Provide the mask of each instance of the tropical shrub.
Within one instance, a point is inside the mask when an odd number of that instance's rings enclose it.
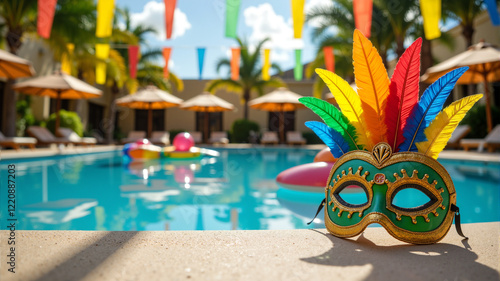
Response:
[[[68,111],[64,110],[60,110],[60,127],[69,128],[73,130],[74,132],[80,136],[83,136],[83,126],[80,118],[76,112]],[[52,113],[49,117],[48,122],[47,120],[46,126],[51,132],[55,134],[56,113]]]
[[[260,128],[258,124],[258,123],[249,120],[243,119],[239,119],[234,122],[232,126],[231,137],[232,142],[237,143],[246,143],[249,141],[250,131],[252,131],[259,132]]]
[[[465,138],[484,138],[488,134],[487,130],[486,111],[486,106],[484,105],[476,104],[467,114],[463,120],[462,119],[461,125],[468,125],[471,127],[471,131],[469,133]],[[492,106],[491,109],[492,121],[493,127],[500,123],[500,108]]]

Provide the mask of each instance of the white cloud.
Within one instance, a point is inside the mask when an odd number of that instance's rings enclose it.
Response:
[[[151,2],[146,3],[142,12],[138,13],[131,13],[131,23],[133,27],[139,25],[150,26],[155,28],[158,32],[157,36],[158,40],[166,40],[165,15],[165,6],[163,2],[149,1]],[[185,13],[184,13],[177,7],[174,12],[174,19],[172,37],[173,38],[181,37],[192,27]]]
[[[277,15],[270,4],[266,3],[255,7],[254,6],[247,8],[244,12],[245,24],[251,28],[252,32],[249,38],[249,42],[252,49],[260,41],[266,38],[271,38],[263,47],[272,49],[270,56],[272,62],[279,62],[290,61],[290,51],[294,49],[301,49],[304,47],[304,43],[302,39],[293,39],[293,30],[291,18],[286,21],[283,16]]]
[[[313,9],[321,7],[327,8],[333,6],[333,2],[330,0],[309,0],[305,5],[305,12],[306,14],[312,11]],[[308,22],[308,25],[314,28],[320,27],[323,20],[321,18],[317,18]]]

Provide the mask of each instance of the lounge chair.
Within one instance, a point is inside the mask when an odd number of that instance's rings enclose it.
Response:
[[[188,132],[193,138],[195,143],[198,144],[203,142],[202,137],[202,136],[201,132],[195,131],[190,131],[192,132]]]
[[[212,132],[208,141],[210,143],[214,144],[216,143],[225,144],[229,143],[227,132],[223,131],[220,131],[216,132]]]
[[[297,131],[288,131],[286,135],[287,143],[291,145],[297,144],[302,145],[306,144],[306,140],[303,138],[301,133]]]
[[[277,144],[279,143],[279,139],[277,133],[273,131],[268,131],[270,132],[264,132],[261,139],[261,144]]]
[[[127,138],[121,140],[122,143],[130,143],[135,142],[142,139],[146,138],[146,133],[143,131],[130,131],[128,134]]]
[[[151,138],[149,138],[150,142],[157,145],[161,145],[165,146],[170,145],[170,136],[169,132],[161,131],[153,131],[151,135]]]
[[[58,128],[56,132],[57,136],[67,140],[74,144],[86,146],[93,146],[97,143],[97,139],[92,137],[81,137],[72,130],[73,129],[67,128]]]
[[[481,151],[485,148],[486,150],[487,148],[489,152],[493,152],[497,149],[500,148],[500,124],[496,125],[494,129],[483,139],[464,139],[460,141],[461,148],[462,147],[463,147],[465,151],[469,151],[471,149],[476,148],[480,151]]]
[[[34,138],[30,137],[5,137],[0,131],[0,146],[5,147],[10,147],[16,150],[19,150],[21,146],[27,146],[32,149],[34,149],[37,142],[38,141]]]
[[[447,148],[457,149],[460,148],[460,142],[470,131],[470,126],[468,125],[459,125],[453,132],[451,137],[448,141],[446,147]]]
[[[61,144],[66,145],[72,143],[70,140],[62,138],[56,138],[47,128],[36,126],[30,126],[27,130],[28,135],[37,139],[38,143],[36,143],[42,145]]]

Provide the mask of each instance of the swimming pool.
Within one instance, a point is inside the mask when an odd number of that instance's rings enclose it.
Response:
[[[305,194],[280,189],[274,179],[283,170],[301,164],[312,162],[317,150],[260,148],[256,149],[220,149],[220,157],[206,157],[196,160],[168,160],[124,163],[120,152],[112,152],[81,155],[49,157],[29,160],[6,160],[0,165],[1,179],[6,182],[8,171],[7,164],[16,164],[16,204],[17,230],[171,230],[290,229],[324,227],[322,222],[307,226],[324,194]],[[441,162],[449,172],[457,190],[463,223],[500,221],[500,164],[442,160]],[[6,225],[7,209],[3,206],[0,211],[3,230]],[[7,187],[2,181],[0,194],[7,200]]]

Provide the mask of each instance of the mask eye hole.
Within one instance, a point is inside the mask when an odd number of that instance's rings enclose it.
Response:
[[[337,190],[334,195],[339,202],[347,207],[356,208],[365,206],[368,202],[368,195],[366,187],[362,184],[356,181],[347,181],[342,184]]]
[[[391,204],[394,208],[405,211],[417,211],[424,210],[431,206],[439,200],[429,191],[423,187],[419,185],[413,184],[407,184],[399,187],[393,192],[391,200]]]

